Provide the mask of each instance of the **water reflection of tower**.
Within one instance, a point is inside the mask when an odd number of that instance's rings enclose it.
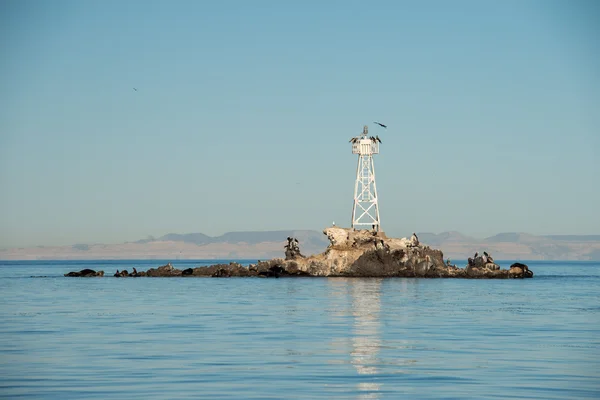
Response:
[[[354,317],[354,323],[352,341],[352,363],[360,375],[373,375],[378,373],[378,355],[381,344],[380,331],[380,299],[381,279],[359,279],[349,281],[352,300],[352,313]],[[379,397],[377,392],[380,388],[380,384],[373,382],[362,382],[358,384],[358,388],[361,394],[359,398],[366,399],[371,399]]]
[[[375,279],[332,278],[328,280],[330,298],[329,303],[330,317],[337,323],[344,321],[348,329],[349,336],[333,337],[331,344],[331,353],[341,357],[346,361],[349,355],[351,364],[359,375],[359,381],[357,385],[358,399],[375,399],[379,397],[381,384],[376,381],[380,363],[379,354],[381,344],[380,319],[380,295],[382,279]],[[336,364],[336,357],[330,361]]]

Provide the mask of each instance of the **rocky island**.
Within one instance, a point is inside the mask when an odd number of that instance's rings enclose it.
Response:
[[[288,237],[285,247],[285,258],[277,258],[267,261],[260,261],[247,267],[237,263],[222,264],[179,270],[169,264],[146,271],[116,271],[114,277],[285,277],[289,276],[326,277],[410,277],[433,278],[491,278],[496,279],[519,278],[530,278],[534,275],[525,264],[515,263],[508,269],[501,269],[486,252],[482,257],[476,254],[463,269],[444,260],[443,252],[420,243],[415,233],[411,238],[388,238],[383,232],[372,230],[357,230],[337,227],[333,226],[322,231],[331,242],[324,252],[316,255],[306,256],[301,253],[298,240]],[[81,277],[104,276],[104,272],[86,269],[78,272],[69,272],[64,276]]]

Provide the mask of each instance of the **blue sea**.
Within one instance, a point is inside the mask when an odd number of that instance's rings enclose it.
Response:
[[[116,270],[162,266],[166,261],[34,261],[0,262],[0,398],[46,399],[430,399],[600,399],[600,262],[528,262],[536,277],[526,280],[286,278],[112,278]],[[106,271],[104,278],[65,278],[62,274],[86,268]],[[174,267],[185,269],[218,261],[174,261]],[[511,262],[499,262],[505,269]]]

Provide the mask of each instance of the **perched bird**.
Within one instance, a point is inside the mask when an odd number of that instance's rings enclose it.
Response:
[[[376,135],[375,138],[379,143],[381,143],[381,139],[377,136],[379,135]]]
[[[375,121],[374,123],[378,124],[379,125],[384,128],[387,128],[387,126],[381,123]]]

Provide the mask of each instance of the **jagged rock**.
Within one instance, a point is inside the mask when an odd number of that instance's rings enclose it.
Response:
[[[182,276],[182,271],[174,268],[169,262],[168,264],[157,268],[157,269],[152,268],[146,271],[146,276],[153,277],[169,277]]]
[[[90,269],[84,269],[79,271],[75,271],[64,274],[65,277],[100,277],[104,276],[104,271],[97,271]]]
[[[138,271],[134,268],[132,273],[128,275],[131,277],[141,277],[146,276],[146,272],[144,271]]]
[[[384,233],[370,230],[357,230],[332,227],[324,230],[331,243],[325,252],[314,256],[296,259],[278,259],[260,263],[252,267],[257,270],[260,276],[288,276],[292,275],[366,277],[415,277],[450,278],[509,278],[509,271],[500,269],[499,265],[480,258],[463,269],[444,262],[442,252],[420,243],[416,237],[399,239],[387,237]]]
[[[406,239],[397,239],[389,238],[382,232],[367,230],[354,230],[334,227],[323,230],[330,241],[330,245],[324,253],[302,259],[294,260],[294,265],[288,260],[282,260],[281,264],[286,272],[292,271],[296,274],[304,274],[314,276],[358,276],[362,277],[407,276],[435,276],[440,275],[436,271],[444,266],[441,252],[418,244]]]
[[[500,266],[494,262],[492,257],[488,255],[480,256],[476,253],[474,258],[469,258],[467,268],[477,268],[485,270],[492,270],[490,271],[500,270]]]
[[[353,277],[416,277],[439,278],[466,278],[470,279],[491,278],[497,279],[516,278],[532,278],[533,274],[526,265],[518,263],[512,265],[509,270],[502,270],[490,256],[470,258],[466,268],[459,268],[448,261],[444,262],[442,252],[420,243],[415,234],[409,239],[388,238],[383,232],[371,230],[359,230],[331,227],[324,230],[324,234],[330,239],[330,245],[323,253],[307,257],[301,254],[298,241],[293,238],[288,238],[288,243],[285,247],[285,259],[278,258],[267,261],[259,261],[255,264],[245,267],[237,263],[222,264],[186,269],[182,271],[169,264],[143,272],[135,272],[135,276],[164,277],[188,276],[199,277],[277,277],[294,276]],[[126,270],[117,276],[129,276]]]
[[[299,258],[304,258],[306,257],[301,254],[299,247],[297,238],[288,237],[287,240],[288,243],[284,246],[285,250],[285,259],[288,260],[293,260]]]
[[[500,266],[497,264],[493,262],[489,262],[485,264],[484,263],[484,268],[490,270],[500,270]]]
[[[258,271],[247,268],[238,263],[233,262],[229,264],[220,264],[203,267],[194,268],[192,275],[198,277],[225,277],[238,276],[242,277],[247,276],[258,276]]]
[[[134,267],[133,270],[130,274],[127,270],[123,270],[121,271],[117,270],[115,274],[112,276],[117,277],[139,277],[146,276],[146,272],[144,271],[139,272]]]
[[[343,244],[345,245],[348,241],[349,237],[349,233],[347,229],[332,227],[325,230],[324,231],[328,238],[330,242],[330,246],[335,246],[339,244]]]

